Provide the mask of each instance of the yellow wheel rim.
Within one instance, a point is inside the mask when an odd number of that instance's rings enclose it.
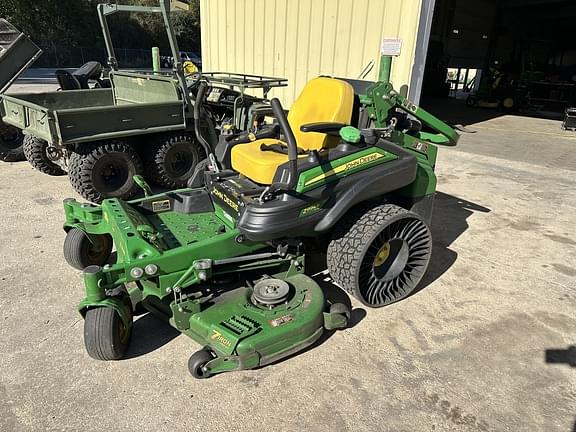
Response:
[[[374,260],[374,267],[378,267],[385,263],[389,256],[390,252],[390,245],[387,241],[379,250]]]

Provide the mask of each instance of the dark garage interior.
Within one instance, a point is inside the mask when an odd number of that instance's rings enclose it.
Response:
[[[421,104],[425,107],[443,107],[443,111],[458,112],[457,116],[495,117],[507,113],[546,118],[563,119],[567,108],[576,106],[576,48],[573,32],[576,15],[576,3],[572,0],[436,0],[425,71]],[[468,110],[460,110],[463,105],[469,106]]]

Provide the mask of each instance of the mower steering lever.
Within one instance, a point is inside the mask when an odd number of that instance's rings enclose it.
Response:
[[[280,102],[276,97],[271,100],[271,106],[274,114],[279,124],[287,143],[288,151],[289,173],[289,178],[287,183],[277,182],[279,183],[273,183],[268,190],[267,193],[272,193],[281,190],[289,191],[294,189],[297,181],[297,168],[298,148],[294,134],[289,124],[285,113]]]
[[[207,88],[207,84],[205,81],[201,81],[198,86],[198,89],[194,103],[193,113],[194,123],[194,129],[196,137],[202,146],[204,151],[216,171],[218,169],[216,165],[214,165],[215,161],[211,146],[205,139],[202,135],[200,129],[200,109],[203,103]]]

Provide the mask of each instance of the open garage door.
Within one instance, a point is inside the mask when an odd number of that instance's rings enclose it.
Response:
[[[454,0],[436,0],[423,88],[422,102],[425,106],[431,99],[454,98],[468,101],[468,105],[509,112],[515,112],[545,117],[560,116],[568,106],[576,106],[576,41],[573,36],[574,23],[576,19],[576,2],[572,0],[477,0],[470,2]]]

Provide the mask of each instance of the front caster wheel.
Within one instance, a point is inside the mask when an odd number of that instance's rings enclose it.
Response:
[[[94,359],[107,361],[110,360],[117,360],[123,357],[130,342],[132,327],[132,316],[129,311],[129,325],[125,324],[117,312],[113,309],[106,307],[97,307],[86,312],[84,324],[84,340],[87,353]]]
[[[201,349],[193,354],[189,359],[188,364],[188,368],[193,377],[199,379],[203,379],[208,378],[212,375],[209,369],[206,368],[206,364],[210,361],[214,359],[214,357],[212,353],[206,349]]]
[[[73,228],[67,233],[63,247],[63,252],[65,259],[69,265],[77,269],[82,270],[91,265],[103,266],[108,260],[111,254],[113,242],[111,236],[107,234],[97,235],[91,235],[89,238],[86,233],[79,229]]]

